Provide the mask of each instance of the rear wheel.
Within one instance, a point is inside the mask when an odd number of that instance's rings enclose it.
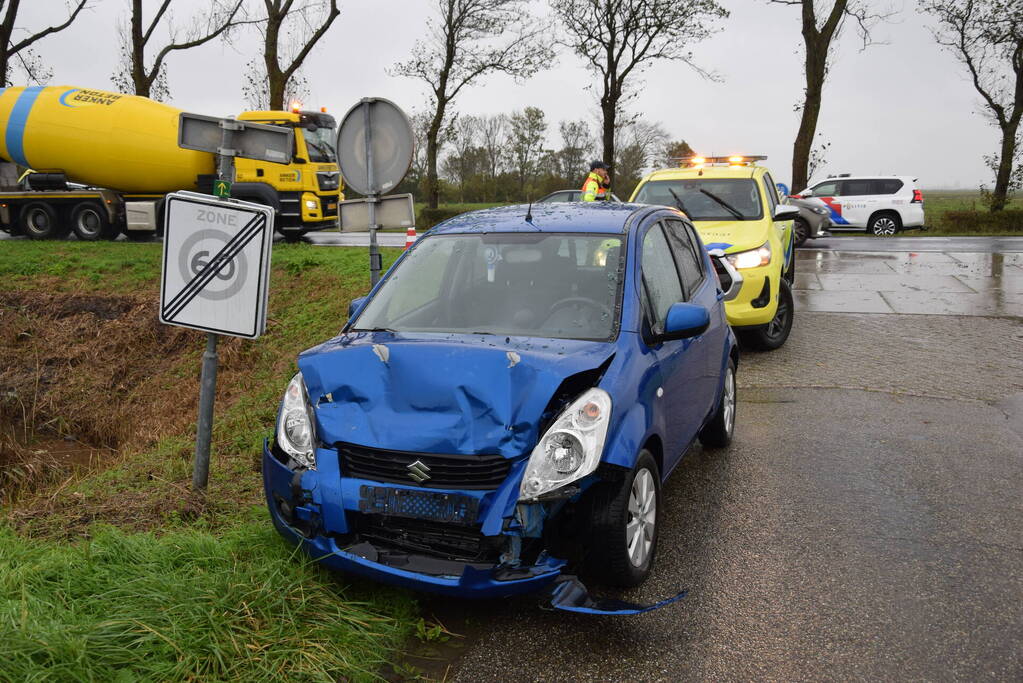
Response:
[[[901,220],[898,214],[893,212],[882,212],[872,216],[867,229],[868,232],[876,236],[894,236],[901,228]]]
[[[647,578],[653,566],[656,554],[660,503],[660,477],[657,465],[651,453],[644,449],[640,453],[635,466],[621,481],[603,482],[594,487],[592,503],[593,515],[587,563],[589,569],[610,585],[628,587],[639,585]]]
[[[754,330],[740,331],[740,337],[744,344],[754,349],[761,350],[773,350],[781,347],[789,336],[793,322],[794,310],[794,304],[790,284],[786,279],[782,278],[779,283],[779,294],[777,311],[770,323]]]
[[[97,204],[92,202],[84,202],[75,206],[71,214],[71,221],[72,229],[79,240],[94,241],[102,239],[114,239],[118,233],[113,227],[105,210]]]
[[[22,232],[30,238],[38,240],[51,239],[58,239],[66,236],[68,229],[60,223],[58,215],[55,209],[49,205],[41,202],[33,202],[23,208],[20,215],[20,224]]]
[[[714,418],[699,432],[699,439],[705,448],[724,448],[730,445],[733,437],[736,411],[736,392],[735,369],[733,361],[729,360],[724,379],[722,394]]]

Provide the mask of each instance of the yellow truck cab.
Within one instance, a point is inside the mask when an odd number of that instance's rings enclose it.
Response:
[[[793,299],[791,289],[795,271],[793,219],[799,213],[797,208],[782,204],[774,181],[768,169],[756,163],[767,158],[762,156],[733,156],[729,157],[688,157],[681,160],[679,167],[655,171],[642,180],[631,197],[632,202],[670,206],[682,210],[692,221],[707,250],[721,250],[741,280],[740,287],[732,288],[725,309],[729,323],[746,346],[764,350],[776,349],[783,345],[788,337],[793,323]]]
[[[334,226],[337,219],[338,201],[343,199],[341,178],[334,151],[336,123],[333,117],[322,111],[308,111],[295,108],[290,111],[246,111],[236,117],[241,120],[293,128],[295,148],[289,165],[239,158],[235,162],[235,183],[232,189],[233,196],[253,198],[261,185],[272,187],[278,203],[278,228],[287,236],[294,233]]]

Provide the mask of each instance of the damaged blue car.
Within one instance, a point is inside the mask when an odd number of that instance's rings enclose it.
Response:
[[[579,572],[613,586],[638,586],[654,566],[662,511],[661,486],[696,439],[712,449],[729,446],[735,426],[737,346],[721,305],[729,285],[729,265],[707,254],[691,223],[681,213],[664,207],[601,203],[506,207],[463,214],[438,225],[403,255],[367,297],[354,301],[341,334],[303,353],[281,403],[274,437],[263,449],[263,477],[272,521],[281,534],[328,567],[411,588],[462,597],[501,597],[542,589],[549,590],[554,608],[626,614],[648,609],[613,601],[595,601],[569,572]]]

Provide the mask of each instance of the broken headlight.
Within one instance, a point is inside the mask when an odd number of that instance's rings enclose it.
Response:
[[[596,387],[585,392],[564,411],[542,437],[532,452],[520,488],[520,500],[530,500],[584,477],[594,471],[600,462],[609,423],[611,408],[611,398],[606,392]]]
[[[315,469],[315,423],[303,378],[301,373],[297,373],[291,380],[285,393],[279,414],[276,435],[277,444],[298,464],[309,469]]]

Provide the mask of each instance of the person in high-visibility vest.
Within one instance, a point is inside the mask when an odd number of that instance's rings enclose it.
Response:
[[[582,194],[579,200],[584,202],[597,201],[604,201],[608,199],[610,194],[610,179],[607,164],[600,160],[594,161],[590,164],[590,171],[581,189]]]

